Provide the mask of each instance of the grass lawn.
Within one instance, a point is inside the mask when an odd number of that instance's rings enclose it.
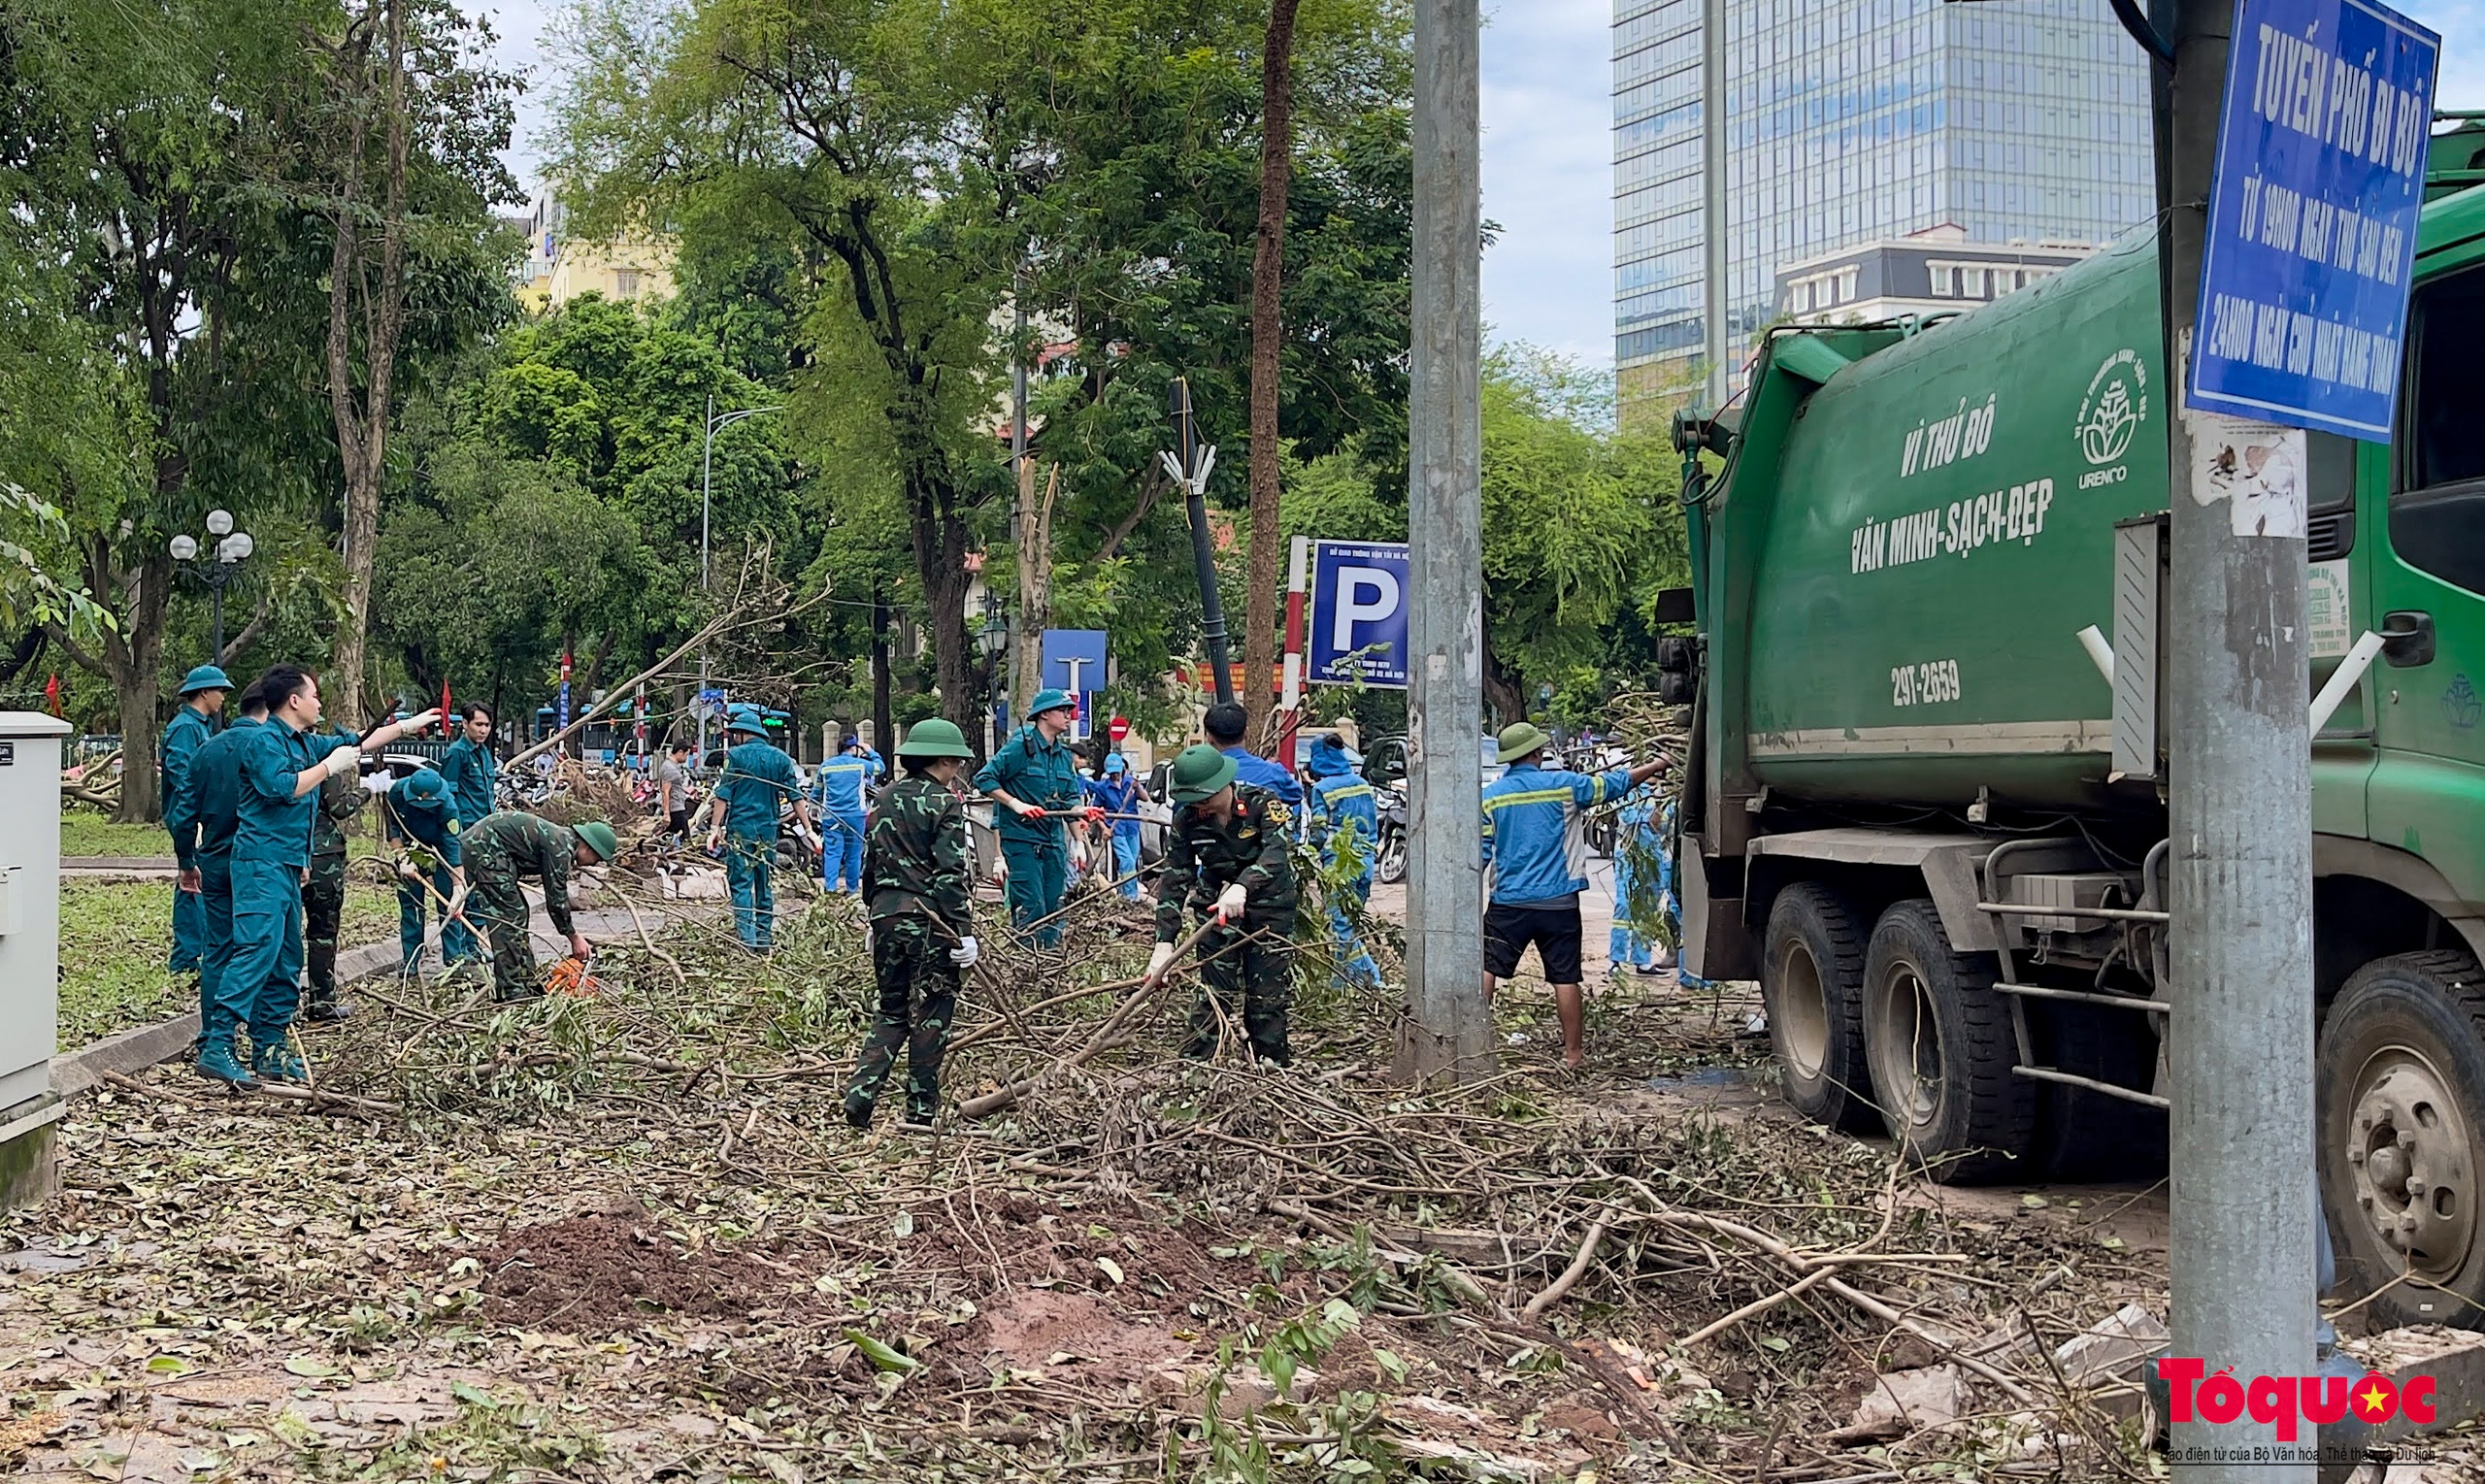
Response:
[[[195,993],[187,975],[177,976],[166,970],[173,882],[112,882],[70,880],[61,883],[59,1018],[58,1046],[65,1050],[195,1007]],[[396,909],[393,890],[349,878],[340,946],[347,949],[396,936]]]
[[[60,852],[63,857],[171,857],[174,847],[166,831],[158,824],[116,824],[104,809],[79,804],[62,809]]]

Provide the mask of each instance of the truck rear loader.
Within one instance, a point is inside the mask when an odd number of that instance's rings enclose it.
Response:
[[[1884,1128],[1942,1180],[2144,1176],[2166,1160],[2166,1025],[2184,1011],[2169,984],[2165,681],[2169,419],[2178,400],[2164,366],[2156,244],[2139,234],[2032,288],[1946,320],[1774,329],[1757,354],[1739,416],[1677,418],[1677,443],[1724,461],[1686,479],[1698,635],[1664,655],[1696,717],[1681,845],[1686,967],[1705,976],[1759,978],[1786,1095],[1806,1117],[1846,1129]],[[2367,664],[2311,742],[2318,1172],[2340,1267],[2387,1322],[2485,1322],[2485,189],[2471,189],[2475,135],[2438,139],[2404,343],[2340,349],[2400,357],[2403,395],[2392,445],[2305,434],[2301,468],[2234,472],[2305,491],[2313,686]]]

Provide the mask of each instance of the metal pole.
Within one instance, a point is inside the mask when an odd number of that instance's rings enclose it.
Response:
[[[2235,534],[2228,502],[2206,503],[2189,411],[2168,419],[2171,464],[2171,579],[2168,585],[2171,954],[2170,1085],[2171,1352],[2240,1378],[2311,1375],[2316,1346],[2314,1073],[2305,542]],[[2176,60],[2170,84],[2163,272],[2169,346],[2163,400],[2178,410],[2193,327],[2235,0],[2181,0],[2173,28]],[[2173,1424],[2173,1472],[2188,1484],[2310,1484],[2314,1464],[2216,1461],[2282,1444],[2248,1413],[2226,1425]]]
[[[210,661],[220,667],[223,655],[224,634],[222,596],[224,577],[221,569],[211,569],[209,576],[212,597],[212,614],[213,644]]]
[[[1479,0],[1417,0],[1413,16],[1413,241],[1410,387],[1408,975],[1410,1013],[1397,1053],[1402,1078],[1455,1080],[1489,1074],[1493,1065],[1490,1015],[1482,995],[1479,728],[1482,711],[1481,647],[1479,48]]]
[[[1203,637],[1208,651],[1217,702],[1226,703],[1235,700],[1230,662],[1230,649],[1203,488],[1195,481],[1185,494],[1191,530],[1196,577],[1201,591]],[[1198,450],[1194,415],[1186,378],[1176,378],[1170,394],[1183,470],[1195,473],[1198,468]]]
[[[1711,412],[1722,407],[1728,395],[1729,350],[1728,332],[1730,253],[1726,139],[1724,125],[1727,90],[1726,0],[1703,0],[1703,156],[1705,260],[1704,284],[1704,356],[1706,361],[1706,395]]]

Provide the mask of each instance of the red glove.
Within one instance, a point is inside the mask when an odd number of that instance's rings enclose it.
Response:
[[[1109,818],[1109,811],[1101,806],[1088,806],[1083,811],[1084,817],[1088,823],[1103,823]]]
[[[1048,816],[1047,812],[1043,807],[1029,807],[1020,813],[1019,818],[1031,820],[1045,820]]]

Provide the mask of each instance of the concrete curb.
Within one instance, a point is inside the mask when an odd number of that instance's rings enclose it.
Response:
[[[131,1075],[188,1053],[200,1033],[200,1015],[194,1009],[148,1026],[114,1034],[52,1059],[50,1073],[51,1092],[65,1099],[94,1089],[110,1073]],[[340,951],[337,968],[341,986],[398,970],[402,960],[401,944],[392,940]],[[595,910],[575,912],[580,931],[611,937],[635,933],[628,911]],[[567,943],[538,918],[533,940],[540,956],[547,951],[555,958],[566,950]],[[427,940],[427,950],[436,951],[437,931]]]

